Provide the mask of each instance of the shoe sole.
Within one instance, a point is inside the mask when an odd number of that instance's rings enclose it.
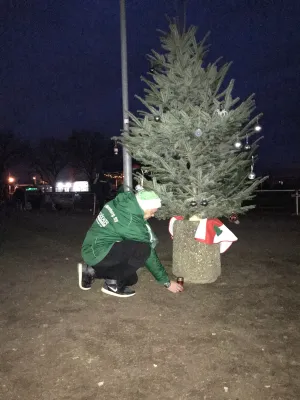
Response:
[[[129,294],[125,295],[127,294],[119,294],[108,290],[102,287],[101,290],[103,293],[113,296],[122,298],[127,297],[131,297],[135,295],[135,293]]]
[[[86,291],[86,290],[90,290],[92,288],[86,288],[82,286],[82,279],[83,267],[82,263],[78,263],[77,267],[78,273],[78,280],[79,288]]]

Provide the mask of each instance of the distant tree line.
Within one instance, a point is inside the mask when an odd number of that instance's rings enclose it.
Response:
[[[40,139],[38,143],[34,144],[29,141],[24,140],[10,131],[0,131],[0,187],[4,187],[7,182],[8,173],[10,169],[22,162],[26,162],[34,174],[38,174],[42,180],[47,182],[54,188],[59,173],[67,166],[73,167],[76,171],[85,173],[86,177],[91,185],[97,173],[101,173],[110,166],[121,165],[121,157],[114,156],[113,148],[114,144],[110,138],[105,137],[98,132],[94,132],[83,130],[78,131],[74,130],[68,138],[64,139],[49,137]]]

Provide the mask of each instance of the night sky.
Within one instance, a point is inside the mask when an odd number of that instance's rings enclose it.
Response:
[[[0,7],[0,128],[7,128],[34,140],[48,135],[67,137],[73,129],[87,129],[99,131],[108,136],[119,134],[122,124],[119,12],[119,0],[2,0]],[[211,31],[210,41],[212,45],[209,60],[213,61],[220,56],[233,63],[229,76],[236,79],[235,95],[243,98],[255,92],[258,110],[265,114],[262,121],[264,138],[259,154],[261,167],[266,168],[300,167],[300,107],[298,94],[300,86],[300,0],[189,0],[187,11],[187,25],[193,24],[199,27],[198,35],[200,40],[207,31]],[[143,87],[139,77],[147,73],[149,64],[145,56],[152,48],[159,49],[159,35],[157,29],[167,30],[166,14],[173,17],[176,13],[176,0],[127,0],[127,21],[129,76],[129,109],[134,112],[140,107],[133,94],[142,94]]]

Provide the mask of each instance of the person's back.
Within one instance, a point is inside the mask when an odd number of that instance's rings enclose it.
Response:
[[[17,208],[23,210],[25,207],[25,190],[22,188],[16,188],[12,196],[12,200],[14,204],[15,204]]]
[[[101,176],[99,173],[96,177],[92,186],[93,193],[95,193],[98,203],[100,209],[100,211],[106,202],[108,197],[109,188],[107,180],[102,172]]]
[[[133,193],[129,192],[124,192],[119,194],[112,200],[105,205],[89,230],[83,243],[82,250],[82,256],[85,262],[92,266],[96,264],[103,259],[115,242],[117,242],[128,239],[150,243],[149,230],[148,225],[144,219],[144,212],[139,206]]]

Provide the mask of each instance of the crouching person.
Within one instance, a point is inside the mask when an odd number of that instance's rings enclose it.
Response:
[[[136,292],[130,287],[138,282],[137,270],[144,266],[150,271],[158,283],[165,286],[170,292],[177,293],[183,291],[182,287],[175,282],[170,280],[155,251],[157,239],[146,220],[155,215],[156,211],[161,207],[161,199],[152,191],[141,190],[136,194],[129,192],[120,193],[117,197],[105,205],[88,231],[82,246],[82,257],[86,265],[78,264],[78,273],[79,287],[83,290],[90,290],[95,278],[104,280],[102,292],[112,296],[123,297],[133,296]]]

